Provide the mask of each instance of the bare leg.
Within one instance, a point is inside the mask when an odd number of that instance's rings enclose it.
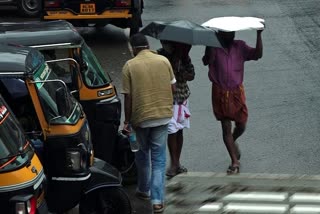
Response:
[[[239,161],[241,157],[241,153],[238,143],[236,141],[244,132],[246,127],[246,123],[240,123],[236,122],[235,125],[235,127],[232,134],[234,142],[236,149],[237,154],[237,158]]]
[[[171,174],[175,172],[179,165],[178,166],[179,161],[176,154],[178,153],[177,137],[177,133],[173,133],[175,134],[169,134],[168,137],[168,146],[170,157],[170,166],[168,170],[169,174]]]
[[[175,174],[180,165],[180,158],[182,150],[183,142],[183,130],[179,130],[177,133],[171,134],[168,135],[168,147],[170,155],[170,166],[168,170],[169,173],[167,174]]]
[[[221,122],[223,135],[223,139],[231,159],[231,165],[234,166],[239,166],[240,163],[239,162],[237,158],[237,151],[232,134],[232,122],[229,120],[222,120]]]
[[[179,168],[180,164],[180,158],[182,150],[183,144],[183,130],[179,130],[177,133],[177,141],[176,139],[177,147],[177,151],[176,155],[177,161],[177,165]]]
[[[236,122],[235,125],[235,127],[232,134],[234,141],[236,141],[244,132],[246,128],[246,123],[240,123]]]

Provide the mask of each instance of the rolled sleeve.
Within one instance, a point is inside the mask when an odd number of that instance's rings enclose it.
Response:
[[[166,63],[169,69],[170,77],[171,82],[170,80],[171,85],[172,84],[175,84],[176,82],[175,76],[171,65],[169,61],[167,59]]]
[[[259,58],[256,53],[256,49],[247,45],[244,41],[241,41],[240,46],[241,44],[241,48],[243,52],[243,54],[245,61],[256,60],[260,59]]]

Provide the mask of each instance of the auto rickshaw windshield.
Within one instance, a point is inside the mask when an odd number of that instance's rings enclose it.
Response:
[[[32,158],[34,152],[30,147],[29,143],[27,143],[26,139],[23,132],[18,124],[19,124],[15,117],[12,115],[4,104],[0,98],[0,172],[6,171],[13,170],[20,167]]]
[[[38,89],[39,98],[47,121],[51,124],[76,124],[80,118],[82,113],[81,107],[74,97],[70,93],[64,84],[48,66],[45,62],[35,73],[36,88]],[[58,99],[62,99],[62,97],[57,96],[58,92],[60,88],[64,88],[66,92],[64,96],[66,103],[64,111],[67,114],[60,114],[58,104]]]
[[[91,87],[95,88],[105,86],[111,83],[111,79],[109,75],[105,72],[104,71],[96,57],[91,50],[86,44],[87,43],[83,43],[82,48],[82,53],[83,61],[87,63],[86,67],[83,72],[82,72],[85,83],[88,87]]]

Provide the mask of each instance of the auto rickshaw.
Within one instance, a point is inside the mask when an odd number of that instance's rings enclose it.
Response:
[[[89,126],[86,116],[80,104],[71,94],[64,82],[58,78],[44,60],[43,54],[32,48],[0,45],[0,92],[8,103],[22,125],[25,132],[33,142],[39,153],[42,161],[47,179],[47,190],[46,201],[50,212],[61,213],[71,209],[79,204],[80,214],[99,213],[131,213],[130,201],[121,184],[122,179],[119,171],[104,161],[94,157]]]
[[[0,96],[0,212],[8,214],[47,214],[48,212],[47,205],[45,199],[46,179],[44,173],[43,167],[40,161],[34,151],[29,140],[25,136],[23,131],[18,121],[1,95]]]
[[[38,22],[10,23],[0,23],[0,42],[3,42],[33,47],[41,51],[44,55],[50,67],[56,67],[57,62],[54,60],[63,59],[73,59],[79,64],[80,72],[74,72],[68,64],[60,65],[65,70],[69,70],[69,78],[65,77],[65,72],[62,77],[60,72],[56,73],[59,78],[65,81],[68,87],[72,92],[73,96],[80,102],[87,116],[91,130],[95,156],[113,165],[121,172],[125,182],[130,183],[135,182],[137,176],[134,161],[134,154],[132,153],[127,139],[119,133],[119,128],[121,116],[121,102],[116,89],[108,73],[104,70],[91,50],[82,37],[72,25],[68,21],[58,20],[60,21]]]

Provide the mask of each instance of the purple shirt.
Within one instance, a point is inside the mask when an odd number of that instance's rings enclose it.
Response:
[[[224,48],[210,48],[210,52],[209,55],[214,58],[209,59],[209,71],[208,75],[211,82],[218,84],[221,87],[225,89],[233,89],[239,86],[243,83],[244,67],[244,62],[251,60],[259,60],[255,53],[256,49],[248,46],[244,41],[238,40],[234,40],[234,41],[229,50],[229,54]]]

